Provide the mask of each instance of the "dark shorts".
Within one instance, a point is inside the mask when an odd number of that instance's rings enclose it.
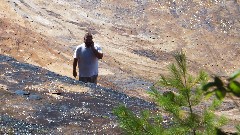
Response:
[[[95,76],[87,77],[79,77],[79,81],[80,81],[87,83],[88,82],[97,84],[97,79],[98,75],[93,75]]]

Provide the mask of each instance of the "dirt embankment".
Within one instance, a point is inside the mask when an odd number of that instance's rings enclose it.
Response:
[[[240,27],[239,2],[234,0],[226,1],[225,6],[223,3],[206,1],[176,2],[165,0],[157,2],[137,1],[116,3],[115,1],[77,1],[55,0],[41,1],[43,0],[1,0],[0,5],[0,54],[6,56],[10,56],[21,62],[29,63],[44,68],[41,72],[43,79],[47,70],[72,78],[72,54],[75,46],[82,43],[82,38],[86,30],[89,29],[93,32],[95,42],[99,42],[103,48],[104,58],[100,61],[99,85],[119,91],[135,97],[147,98],[146,91],[159,77],[160,74],[167,74],[167,66],[174,61],[171,54],[182,49],[186,52],[190,71],[194,74],[202,68],[211,74],[216,74],[222,76],[227,76],[240,67],[240,37],[239,33]],[[219,112],[239,122],[238,108],[234,107]],[[17,81],[8,77],[13,88],[22,81],[19,77]],[[24,72],[25,78],[38,76],[37,75]],[[79,90],[74,86],[63,86],[70,90]],[[232,106],[232,100],[227,100],[224,104]],[[4,68],[4,72],[8,72],[8,68]],[[14,100],[13,105],[18,102]],[[62,85],[60,82],[55,85]],[[52,87],[48,86],[45,90]],[[25,90],[25,86],[21,88]]]

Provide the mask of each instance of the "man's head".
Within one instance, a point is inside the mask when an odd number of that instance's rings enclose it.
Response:
[[[87,32],[84,37],[84,42],[86,46],[86,47],[90,47],[93,43],[93,39],[92,41],[93,38],[91,33],[89,32]]]

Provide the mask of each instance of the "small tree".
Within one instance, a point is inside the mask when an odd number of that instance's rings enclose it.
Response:
[[[165,77],[166,76],[161,75],[161,79],[156,83],[155,87],[152,87],[150,94],[153,98],[156,104],[162,109],[169,114],[172,119],[172,122],[167,124],[163,124],[162,119],[162,115],[158,113],[156,114],[152,114],[145,110],[140,116],[137,116],[124,106],[115,109],[114,112],[117,116],[121,126],[128,134],[143,134],[156,135],[160,135],[185,134],[217,134],[217,128],[223,125],[226,120],[222,117],[219,118],[214,115],[214,109],[220,105],[220,101],[216,99],[213,99],[212,105],[208,106],[201,112],[197,112],[197,109],[195,109],[204,99],[204,95],[202,90],[200,90],[200,84],[206,84],[208,77],[206,73],[200,72],[198,76],[194,77],[188,73],[187,66],[186,57],[183,52],[179,52],[174,55],[177,64],[172,64],[169,68],[170,72],[169,76]],[[158,90],[156,86],[161,86],[167,88],[171,88],[172,90],[176,90],[176,92],[171,91],[162,93]]]

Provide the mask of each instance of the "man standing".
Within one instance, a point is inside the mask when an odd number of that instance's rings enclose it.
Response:
[[[77,75],[76,67],[78,63],[79,73],[79,81],[82,81],[86,83],[88,82],[97,84],[98,70],[98,59],[102,59],[103,55],[101,47],[97,44],[93,42],[91,32],[90,34],[89,32],[85,34],[84,39],[84,43],[78,46],[77,47],[74,54],[73,69],[73,76],[76,77]]]

